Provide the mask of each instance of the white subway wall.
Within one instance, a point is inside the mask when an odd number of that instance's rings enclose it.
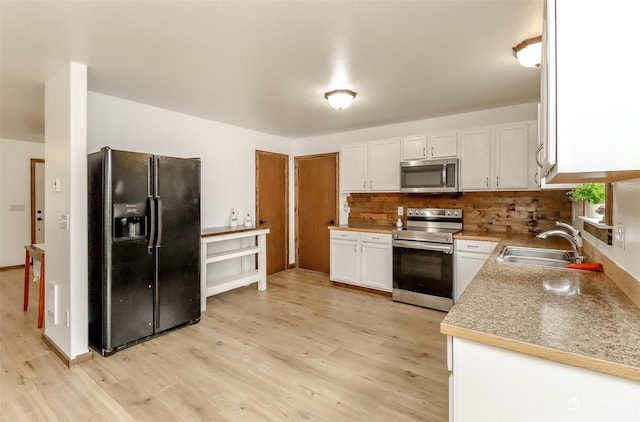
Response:
[[[30,159],[44,159],[44,143],[4,139],[0,139],[0,267],[14,266],[24,264],[24,245],[31,244],[31,229]],[[11,205],[23,206],[25,210],[17,211],[10,211]]]

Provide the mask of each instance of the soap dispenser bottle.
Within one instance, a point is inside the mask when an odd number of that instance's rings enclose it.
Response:
[[[238,221],[237,217],[233,208],[232,209],[232,210],[230,218],[230,224],[229,224],[231,228],[236,228],[238,225]]]
[[[244,221],[244,226],[246,227],[250,227],[253,225],[252,220],[250,213],[247,213],[245,218]]]

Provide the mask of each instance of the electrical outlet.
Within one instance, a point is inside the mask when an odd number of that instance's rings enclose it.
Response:
[[[398,208],[398,216],[401,217],[403,216],[404,212],[404,207],[400,206]]]
[[[622,222],[618,222],[614,230],[614,242],[616,246],[622,249],[625,249],[625,235],[624,226]]]

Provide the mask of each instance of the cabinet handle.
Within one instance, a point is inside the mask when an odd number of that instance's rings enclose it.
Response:
[[[488,188],[489,187],[489,183],[488,179],[490,178],[486,177],[486,187]]]
[[[499,176],[496,176],[496,187],[499,187]]]
[[[363,253],[363,245],[361,245],[361,253]]]
[[[431,157],[434,157],[434,148],[432,145],[431,150]]]
[[[544,144],[540,144],[537,150],[535,160],[536,158],[536,163],[537,163],[539,167],[543,167],[543,165],[540,161],[539,156],[540,158],[540,153],[543,149],[544,148]]]
[[[354,244],[354,253],[357,253],[357,246],[358,245]]]
[[[470,248],[475,249],[479,247],[479,245],[467,245],[467,248]]]
[[[426,154],[426,147],[423,147],[423,157],[424,157],[428,156]]]
[[[370,180],[370,189],[374,188],[372,186],[372,180]]]
[[[366,191],[367,186],[366,188],[366,179],[363,183],[363,187]]]
[[[372,235],[372,239],[374,240],[378,240],[381,238],[373,236]]]
[[[348,237],[348,234],[341,234],[341,237]]]

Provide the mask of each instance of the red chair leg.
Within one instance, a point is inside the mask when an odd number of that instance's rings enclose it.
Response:
[[[29,283],[30,279],[29,275],[30,263],[30,255],[28,249],[25,252],[25,260],[24,283],[24,297],[23,310],[26,311],[28,310],[29,292]]]
[[[39,305],[38,312],[38,328],[42,328],[43,326],[44,309],[45,291],[45,258],[44,253],[41,258],[40,279]]]

